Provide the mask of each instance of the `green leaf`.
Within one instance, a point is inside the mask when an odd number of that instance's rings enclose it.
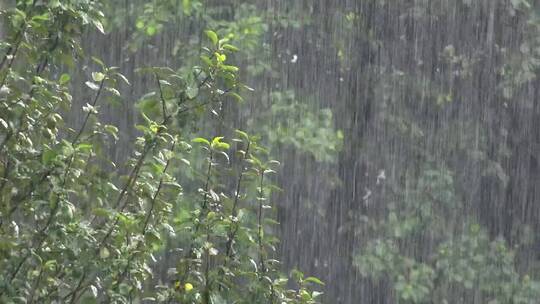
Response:
[[[49,15],[47,11],[46,13],[39,15],[33,16],[32,19],[34,21],[45,21],[49,20]]]
[[[236,99],[236,101],[241,103],[245,101],[244,100],[243,97],[238,94],[234,92],[230,92],[226,94],[230,96],[231,96]]]
[[[239,68],[235,66],[227,65],[221,65],[221,68],[226,71],[230,72],[235,73],[239,71]]]
[[[146,240],[151,244],[157,244],[161,242],[161,238],[160,234],[153,230],[149,230],[145,236]]]
[[[20,26],[20,24],[22,24],[26,18],[26,14],[23,11],[16,8],[15,10],[15,14],[12,15],[11,21],[13,26],[16,27]]]
[[[90,285],[90,289],[92,297],[95,299],[97,299],[98,295],[98,290],[94,285]]]
[[[103,61],[96,57],[93,56],[91,57],[92,61],[93,61],[101,67],[103,67],[101,68],[105,67],[105,63],[104,65]]]
[[[247,140],[249,140],[249,136],[246,132],[239,130],[236,130],[234,131],[244,139]]]
[[[108,218],[110,216],[111,212],[108,210],[104,208],[96,208],[92,210],[92,212],[93,214],[99,217],[103,217]]]
[[[199,137],[192,140],[192,142],[196,143],[200,143],[204,144],[208,146],[210,146],[210,142],[204,138]]]
[[[51,271],[56,267],[57,263],[57,261],[55,260],[50,260],[46,262],[45,262],[43,266],[44,269]]]
[[[182,6],[184,14],[188,16],[192,15],[191,14],[191,1],[189,0],[183,0],[182,2]]]
[[[314,283],[319,285],[323,285],[323,286],[325,285],[324,282],[323,282],[319,279],[315,277],[308,277],[304,279],[304,281]]]
[[[83,112],[93,114],[98,114],[98,110],[97,107],[95,107],[91,105],[88,103],[84,106],[83,107]]]
[[[298,270],[297,269],[293,269],[291,272],[291,275],[294,280],[298,282],[302,280],[304,278],[304,274]]]
[[[157,27],[154,25],[149,25],[146,29],[146,34],[149,36],[154,36],[157,32]]]
[[[87,86],[91,89],[95,91],[98,91],[100,87],[100,86],[93,82],[89,81],[88,81],[84,83],[87,85],[85,86]]]
[[[213,44],[216,45],[218,44],[218,38],[217,34],[213,31],[211,30],[206,30],[205,32],[206,36],[210,39]]]
[[[139,29],[139,30],[144,28],[145,26],[145,25],[144,21],[140,20],[139,19],[136,23],[136,28]]]
[[[128,86],[131,85],[128,79],[124,75],[120,73],[116,73],[115,75],[117,76],[127,84]]]
[[[0,127],[1,125],[4,129],[8,129],[8,127],[9,127],[7,123],[4,119],[0,118]]]
[[[221,142],[221,140],[225,137],[221,136],[217,136],[219,137],[214,137],[212,141],[212,145],[216,144],[220,142]]]
[[[96,82],[100,82],[105,79],[105,74],[104,74],[100,72],[93,72],[92,75],[92,79]]]
[[[314,299],[322,295],[323,294],[322,292],[314,291],[312,293],[312,298],[314,298]]]
[[[92,144],[82,143],[80,145],[79,143],[76,147],[77,150],[85,152],[90,152],[92,150],[93,146]]]
[[[102,247],[100,250],[99,254],[102,259],[105,259],[109,257],[110,256],[110,252],[109,251],[106,247]]]
[[[254,89],[253,88],[246,85],[243,85],[244,88],[249,91],[253,92],[256,90]]]
[[[186,94],[189,99],[192,99],[198,96],[198,93],[199,91],[197,87],[188,86],[186,89]]]
[[[302,300],[307,301],[311,300],[311,296],[306,290],[302,289],[301,291],[300,289],[300,295],[302,299]]]
[[[109,92],[116,96],[120,97],[121,95],[121,93],[117,90],[113,88],[109,87],[104,88]]]
[[[63,217],[64,217],[71,220],[73,218],[74,210],[74,206],[68,203],[62,206],[60,211]]]
[[[59,83],[62,85],[64,85],[68,83],[71,79],[71,76],[68,74],[65,73],[61,75],[59,79]]]
[[[104,128],[107,132],[117,140],[119,139],[118,135],[118,128],[116,126],[110,125],[105,125]]]
[[[200,57],[203,62],[207,65],[209,66],[213,66],[214,65],[212,61],[209,57],[205,55],[201,55]]]
[[[50,8],[57,8],[57,7],[61,6],[60,0],[51,0],[48,5],[49,5]]]
[[[227,150],[230,148],[230,145],[227,143],[220,142],[213,146],[214,149]]]
[[[236,52],[240,50],[235,46],[230,44],[225,44],[221,47],[223,47],[223,49],[233,52]]]
[[[105,34],[105,31],[102,23],[98,20],[93,20],[92,22],[98,31],[102,33],[103,34]]]
[[[54,150],[48,149],[47,149],[43,152],[42,157],[42,162],[44,165],[48,165],[50,163],[56,158],[57,154]]]
[[[231,146],[227,143],[220,141],[224,138],[222,137],[216,137],[212,140],[211,147],[214,149],[228,150],[230,147]]]
[[[225,54],[221,54],[216,52],[215,55],[215,56],[218,61],[218,62],[222,63],[226,61],[227,57]]]

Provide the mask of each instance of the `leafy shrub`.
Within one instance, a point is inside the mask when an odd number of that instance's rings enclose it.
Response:
[[[0,302],[5,303],[139,303],[314,303],[319,293],[311,290],[310,285],[323,282],[295,271],[292,276],[297,289],[290,289],[289,279],[279,272],[280,266],[272,253],[277,240],[271,233],[272,220],[271,177],[278,165],[258,143],[258,139],[242,131],[236,131],[236,138],[226,141],[222,136],[186,138],[186,120],[196,124],[206,111],[212,111],[227,100],[241,99],[240,93],[244,86],[238,79],[239,68],[229,62],[228,56],[237,49],[212,31],[206,31],[207,42],[197,65],[178,68],[156,67],[139,69],[141,73],[155,80],[155,89],[138,101],[141,121],[136,127],[139,136],[133,142],[133,152],[125,164],[113,162],[104,148],[116,143],[121,135],[117,127],[100,122],[100,107],[106,97],[123,97],[120,84],[130,85],[130,81],[115,67],[110,67],[93,57],[92,72],[84,83],[93,96],[83,108],[83,121],[77,128],[68,127],[63,113],[70,112],[72,99],[79,97],[72,93],[79,70],[70,75],[64,71],[65,66],[75,66],[84,59],[80,33],[92,27],[103,33],[105,21],[100,2],[84,0],[65,1],[17,1],[17,5],[1,13],[9,21],[8,38],[0,44],[4,54],[0,62],[0,252]],[[150,27],[145,27],[146,34],[155,34]],[[190,157],[201,161],[191,163]]]

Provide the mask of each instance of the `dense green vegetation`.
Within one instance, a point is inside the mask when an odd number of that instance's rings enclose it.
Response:
[[[258,142],[258,138],[236,129],[233,137],[196,137],[192,131],[206,111],[214,111],[227,102],[242,102],[241,92],[248,88],[238,78],[239,68],[227,59],[239,50],[230,40],[209,29],[204,32],[206,38],[200,50],[193,48],[189,54],[193,65],[142,67],[137,72],[154,80],[154,89],[137,100],[141,121],[135,126],[139,135],[132,144],[133,151],[124,163],[114,162],[106,149],[118,142],[120,134],[116,126],[100,122],[102,103],[124,101],[121,85],[130,86],[130,80],[115,67],[105,65],[102,60],[87,54],[81,43],[81,34],[90,30],[105,33],[104,25],[111,22],[102,11],[107,7],[96,1],[71,1],[18,1],[17,5],[3,12],[8,33],[2,45],[4,54],[1,63],[1,176],[0,298],[2,303],[130,303],[135,302],[192,303],[315,303],[319,292],[311,291],[310,285],[322,285],[321,281],[295,270],[291,273],[295,289],[291,289],[288,278],[280,273],[280,266],[273,253],[277,241],[271,230],[274,223],[272,212],[272,174],[279,165]],[[68,125],[63,117],[72,109],[72,88],[85,85],[91,97],[83,107],[83,118],[79,125]],[[142,14],[135,26],[151,37],[162,27]],[[156,9],[160,6],[146,5],[143,12]],[[89,79],[78,81],[85,74]]]
[[[540,94],[540,5],[531,0],[442,0],[424,1],[351,0],[341,1],[313,0],[125,0],[5,0],[0,3],[0,291],[0,303],[444,303],[535,304],[540,302],[540,108],[537,101]]]

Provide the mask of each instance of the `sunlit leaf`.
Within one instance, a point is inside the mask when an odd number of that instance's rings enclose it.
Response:
[[[210,39],[213,44],[216,45],[218,44],[218,38],[217,34],[213,31],[211,30],[206,30],[205,32],[206,36]]]

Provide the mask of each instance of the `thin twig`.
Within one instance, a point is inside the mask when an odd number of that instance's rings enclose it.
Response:
[[[153,196],[150,203],[150,208],[146,215],[145,219],[141,233],[142,237],[146,235],[149,223],[153,213],[158,196],[163,186],[164,178],[171,161],[171,157],[166,163],[156,191]],[[139,242],[136,249],[134,250],[134,254],[131,255],[126,266],[120,275],[119,278],[115,284],[118,286],[123,280],[129,269],[131,263],[135,256],[136,252],[138,252],[143,243]],[[177,142],[173,142],[171,149],[171,151],[174,151],[176,143]]]
[[[264,192],[263,188],[264,172],[261,168],[261,172],[260,177],[259,195],[258,218],[258,235],[259,255],[260,263],[262,272],[265,273],[266,272],[266,268],[264,258],[265,260],[264,253],[264,249],[262,239],[263,227],[262,222],[263,210]]]
[[[247,148],[240,161],[241,167],[236,186],[236,190],[233,205],[231,212],[231,215],[234,221],[237,215],[237,208],[239,201],[241,185],[244,172],[243,162],[248,154],[250,149],[251,141],[248,140]],[[233,221],[233,228],[229,231],[228,238],[226,244],[226,257],[231,259],[232,255],[232,245],[236,236],[237,231],[239,226],[237,222]],[[225,259],[225,265],[228,259]]]

